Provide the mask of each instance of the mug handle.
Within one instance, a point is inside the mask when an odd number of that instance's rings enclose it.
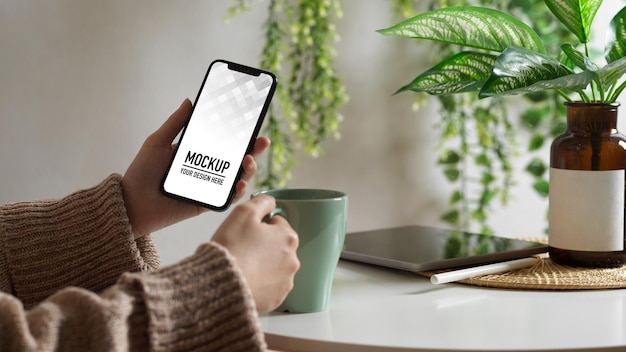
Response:
[[[286,213],[282,208],[277,207],[273,210],[263,218],[263,222],[269,223],[270,220],[275,216],[281,216],[286,219],[287,218]]]

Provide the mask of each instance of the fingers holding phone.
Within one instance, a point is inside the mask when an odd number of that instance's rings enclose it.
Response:
[[[181,137],[178,147],[161,185],[162,190],[166,195],[217,211],[226,210],[238,195],[237,190],[242,188],[238,181],[248,182],[250,173],[254,173],[256,166],[250,159],[246,162],[246,154],[253,154],[268,147],[269,139],[256,139],[277,84],[276,77],[269,72],[223,60],[216,60],[210,65],[195,102],[193,110]],[[245,172],[246,166],[250,172]]]

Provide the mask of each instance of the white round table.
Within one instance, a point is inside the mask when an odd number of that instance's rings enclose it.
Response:
[[[556,291],[544,291],[492,289],[459,284],[432,285],[428,279],[415,274],[344,261],[340,261],[335,276],[330,307],[324,312],[301,314],[277,313],[261,314],[260,319],[270,349],[283,351],[435,351],[626,351],[626,290]]]

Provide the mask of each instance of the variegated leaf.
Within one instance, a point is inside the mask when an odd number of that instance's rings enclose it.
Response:
[[[605,58],[609,64],[610,63],[626,56],[626,7],[623,7],[613,18],[607,31],[605,39]]]
[[[545,0],[546,4],[552,13],[571,31],[577,36],[582,43],[588,43],[590,39],[589,33],[591,29],[591,25],[596,14],[603,0]]]
[[[573,64],[579,68],[584,70],[597,71],[599,67],[594,63],[583,53],[577,50],[570,44],[562,44],[561,48],[566,55]]]
[[[622,77],[626,72],[626,57],[624,57],[610,63],[598,70],[598,74],[602,83],[604,87],[608,87],[614,83]]]
[[[505,13],[493,9],[470,6],[459,6],[438,9],[420,14],[388,28],[379,30],[379,33],[390,36],[425,39],[481,49],[500,52],[510,46],[525,47],[534,51],[544,53],[545,49],[539,37],[529,26],[517,19]]]
[[[408,90],[420,92],[426,92],[430,94],[436,95],[458,93],[473,91],[479,91],[483,84],[489,77],[496,59],[496,55],[474,52],[462,52],[442,61],[432,68],[418,76],[414,81],[398,90],[396,93]]]
[[[550,89],[581,89],[587,86],[594,78],[594,72],[586,71],[575,73],[565,65],[549,57],[523,48],[512,47],[507,49],[497,58],[492,75],[484,85],[479,94],[480,98],[498,95],[507,95],[528,93]]]

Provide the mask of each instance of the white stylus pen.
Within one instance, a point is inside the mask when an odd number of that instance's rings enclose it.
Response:
[[[430,279],[431,283],[436,284],[442,284],[471,278],[484,275],[500,273],[522,268],[529,267],[537,263],[540,259],[536,257],[530,257],[528,258],[518,259],[509,261],[490,264],[468,268],[446,272],[432,275]]]

